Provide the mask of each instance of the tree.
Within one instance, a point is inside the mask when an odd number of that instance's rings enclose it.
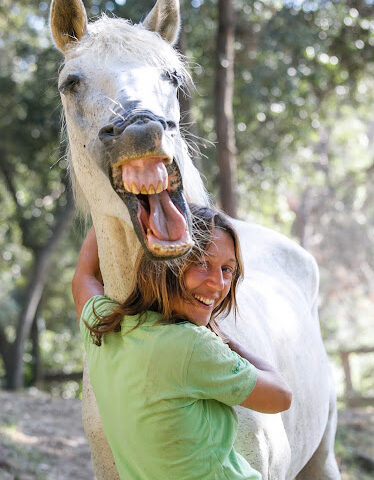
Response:
[[[234,10],[232,0],[218,0],[218,21],[216,65],[215,104],[215,112],[217,139],[217,158],[220,171],[220,199],[222,207],[225,212],[233,217],[237,216],[236,197],[237,192],[236,165],[236,152],[233,111],[234,67]]]
[[[2,25],[3,36],[1,50],[2,66],[0,78],[1,90],[1,128],[8,133],[2,142],[0,154],[0,174],[2,178],[1,196],[6,207],[3,212],[8,225],[4,225],[3,234],[8,243],[15,242],[28,254],[28,262],[18,258],[20,283],[14,283],[13,290],[8,292],[19,306],[12,311],[13,323],[8,310],[0,323],[0,351],[5,369],[6,386],[13,389],[23,387],[23,355],[47,278],[52,258],[61,237],[69,227],[73,217],[73,204],[66,176],[66,169],[57,168],[52,174],[49,168],[51,150],[61,154],[57,147],[59,139],[59,116],[51,101],[55,96],[50,80],[54,75],[56,56],[52,49],[39,44],[38,31],[42,24],[35,14],[35,9],[23,4],[13,5],[8,2],[7,25]],[[15,34],[19,32],[21,11],[26,21],[18,42],[14,42]],[[12,251],[8,249],[2,254],[6,264],[12,261]],[[6,332],[11,323],[16,324],[12,340]]]

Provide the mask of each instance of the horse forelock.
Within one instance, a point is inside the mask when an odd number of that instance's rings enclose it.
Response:
[[[188,72],[182,55],[177,51],[157,33],[149,31],[141,24],[133,24],[128,20],[120,18],[111,18],[104,14],[102,14],[101,18],[88,24],[87,32],[79,41],[70,43],[65,53],[65,61],[88,53],[95,58],[99,58],[101,61],[111,57],[117,57],[122,54],[128,58],[156,67],[161,70],[166,71],[177,71],[187,85],[191,84],[191,78]]]

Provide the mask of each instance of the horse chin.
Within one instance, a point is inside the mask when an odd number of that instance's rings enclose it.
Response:
[[[113,188],[124,203],[128,209],[135,232],[146,254],[154,260],[168,260],[178,258],[188,253],[194,244],[191,237],[191,214],[183,193],[183,186],[178,166],[174,159],[167,167],[168,179],[168,188],[157,194],[135,194],[126,190],[123,184],[122,177],[121,165],[114,165],[111,170],[111,180]],[[170,217],[174,217],[175,225],[167,225],[168,220],[173,224],[173,218],[164,218],[160,229],[154,227],[155,223],[151,217],[152,214],[158,219],[164,208],[160,207],[156,214],[152,213],[152,208],[151,204],[160,204],[166,201],[173,212]],[[162,200],[156,198],[162,195]]]

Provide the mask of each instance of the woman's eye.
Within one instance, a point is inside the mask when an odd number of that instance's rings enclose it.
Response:
[[[228,274],[233,274],[234,270],[232,267],[228,266],[224,266],[223,268],[222,266],[222,272]]]

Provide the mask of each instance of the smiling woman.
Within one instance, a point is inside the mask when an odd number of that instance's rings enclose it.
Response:
[[[271,365],[255,356],[236,342],[223,336],[216,321],[217,315],[223,317],[236,307],[236,287],[243,274],[238,237],[225,216],[209,208],[190,206],[192,214],[192,231],[195,243],[191,252],[182,259],[168,262],[156,262],[144,254],[138,259],[136,281],[132,292],[125,302],[120,305],[103,296],[95,235],[92,229],[82,248],[73,285],[73,292],[90,370],[90,376],[106,435],[114,456],[120,478],[149,480],[204,479],[260,480],[261,476],[233,448],[238,424],[231,406],[239,405],[266,413],[275,413],[288,409],[291,401],[291,394],[287,386]]]
[[[104,316],[98,316],[94,326],[87,325],[97,345],[101,344],[103,334],[119,330],[124,316],[137,314],[151,310],[161,313],[163,322],[171,324],[185,321],[213,328],[216,324],[214,320],[221,313],[226,314],[236,307],[236,287],[243,274],[243,269],[238,238],[235,231],[225,216],[209,208],[190,205],[194,246],[191,252],[184,258],[167,263],[156,262],[143,253],[139,256],[136,268],[136,283],[131,294],[123,304],[111,309],[110,313]],[[73,281],[73,290],[79,319],[84,303],[94,294],[103,294],[103,286],[99,283],[93,291],[92,281],[82,282],[82,269],[79,262],[77,272]],[[98,264],[92,271],[98,272]],[[91,230],[88,239],[94,235]],[[139,326],[143,319],[140,314]],[[86,282],[88,289],[84,290]]]

